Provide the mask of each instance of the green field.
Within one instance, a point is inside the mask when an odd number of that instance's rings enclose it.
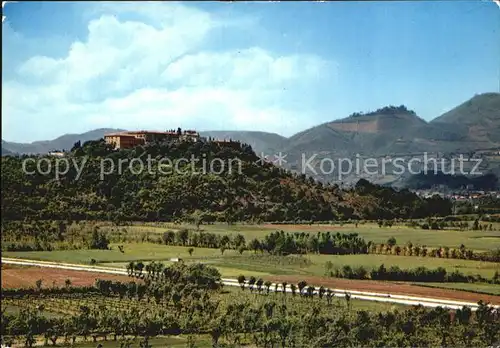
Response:
[[[368,255],[344,255],[340,256],[332,255],[315,255],[307,256],[317,264],[324,263],[329,259],[336,266],[350,265],[351,266],[363,266],[368,269],[384,264],[387,268],[391,266],[398,266],[401,268],[414,268],[422,266],[430,268],[444,267],[449,273],[457,270],[463,273],[472,275],[479,274],[486,277],[492,277],[496,271],[500,271],[500,264],[489,262],[472,261],[468,260],[422,257],[385,255],[370,254]]]
[[[419,283],[414,283],[414,285],[425,286],[439,288],[460,290],[495,295],[500,295],[500,286],[493,284],[485,284],[463,283]]]
[[[488,250],[500,248],[500,231],[470,231],[448,230],[425,230],[418,228],[413,228],[402,226],[385,227],[381,228],[374,224],[359,224],[357,228],[352,224],[348,224],[341,226],[337,224],[333,225],[268,225],[264,226],[258,225],[235,225],[231,226],[223,225],[207,225],[201,226],[202,229],[210,232],[231,233],[241,233],[247,238],[262,238],[268,233],[277,230],[282,230],[292,232],[309,232],[314,233],[318,231],[328,231],[344,233],[357,233],[363,237],[368,241],[372,241],[378,243],[384,243],[391,237],[395,237],[399,245],[403,245],[410,242],[431,247],[445,246],[458,248],[462,244],[469,248],[476,250]],[[192,225],[187,227],[194,228]]]
[[[163,261],[168,262],[171,258],[180,257],[189,262],[203,262],[219,268],[224,277],[235,277],[240,274],[251,274],[256,276],[277,275],[306,275],[323,276],[325,272],[325,263],[330,260],[336,268],[346,265],[355,266],[363,266],[369,270],[382,264],[387,267],[396,266],[403,268],[412,268],[423,266],[430,268],[444,267],[449,272],[457,270],[465,274],[480,275],[491,278],[496,271],[500,271],[500,264],[495,263],[454,259],[423,257],[383,255],[374,254],[362,255],[322,255],[312,254],[301,256],[281,257],[247,251],[241,255],[233,250],[226,250],[223,256],[219,249],[195,248],[191,257],[188,252],[189,247],[171,246],[149,243],[124,243],[124,254],[119,251],[116,245],[112,245],[112,250],[84,250],[21,252],[4,252],[2,256],[73,263],[89,264],[91,259],[95,259],[98,264],[124,268],[129,261]]]
[[[167,246],[159,244],[149,243],[124,243],[124,253],[120,252],[116,245],[111,245],[112,250],[90,250],[86,249],[72,250],[43,251],[27,252],[3,252],[3,256],[8,257],[28,258],[39,260],[67,262],[89,264],[91,259],[95,259],[98,263],[109,262],[123,262],[141,260],[141,261],[162,260],[168,260],[171,258],[191,258],[210,257],[221,256],[221,252],[219,249],[197,248],[196,247],[192,257],[188,253],[188,247],[174,246]],[[224,255],[235,255],[237,252],[233,250],[226,250]]]
[[[5,313],[14,315],[19,313],[21,311],[22,307],[16,305],[10,304],[2,303],[2,308],[5,312]],[[44,317],[49,318],[59,318],[64,316],[60,313],[52,312],[49,310],[43,310],[41,313]]]
[[[180,336],[178,337],[160,337],[150,338],[149,343],[154,347],[162,347],[183,348],[187,346],[187,338]],[[195,337],[195,346],[200,348],[211,347],[212,345],[210,339],[203,337]],[[121,341],[99,341],[103,348],[121,348]],[[97,344],[89,342],[82,342],[74,345],[74,347],[81,348],[95,348]],[[134,348],[140,348],[141,339],[139,338],[133,340],[131,347]]]
[[[430,247],[444,247],[457,248],[462,244],[471,249],[482,251],[500,248],[500,231],[492,231],[426,230],[399,225],[391,227],[379,227],[374,223],[359,224],[357,228],[352,224],[312,225],[249,225],[241,224],[227,225],[223,224],[201,225],[200,230],[208,232],[226,234],[243,234],[248,241],[254,238],[263,239],[266,234],[278,230],[282,230],[290,232],[306,232],[315,233],[319,231],[327,231],[343,233],[358,233],[368,241],[379,243],[384,243],[391,237],[395,237],[399,245],[403,245],[409,242]],[[197,226],[187,225],[166,224],[162,226],[158,226],[139,224],[133,224],[132,226],[118,227],[105,226],[101,228],[105,231],[119,230],[123,233],[124,228],[129,235],[134,235],[138,239],[145,235],[155,238],[160,238],[162,233],[168,230],[178,230],[184,227],[195,231]],[[500,224],[494,224],[498,230]]]

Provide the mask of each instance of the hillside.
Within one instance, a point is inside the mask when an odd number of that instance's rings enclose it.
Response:
[[[407,191],[397,192],[390,188],[383,188],[369,185],[370,193],[366,189],[342,191],[336,185],[323,185],[303,175],[294,174],[269,164],[258,164],[258,158],[247,144],[210,142],[204,143],[175,142],[143,146],[130,150],[115,151],[101,140],[86,143],[69,154],[71,160],[79,164],[86,162],[80,176],[75,166],[68,173],[55,180],[55,165],[48,175],[37,174],[29,175],[22,170],[22,159],[14,157],[2,157],[2,218],[10,220],[39,219],[175,221],[188,221],[202,217],[206,221],[224,221],[230,223],[234,221],[324,221],[355,218],[373,219],[378,218],[405,218],[448,214],[450,210],[449,201],[424,200]],[[108,174],[101,176],[109,166],[101,167],[104,159],[118,165],[119,161],[149,157],[153,159],[150,170],[137,171],[139,163],[131,169],[126,165],[120,173],[117,167]],[[157,160],[168,156],[173,163],[160,171]],[[208,162],[187,163],[180,161],[192,155],[196,158],[205,158]],[[217,161],[211,162],[213,158],[221,159],[223,164]],[[27,170],[34,170],[37,166],[33,164]],[[215,162],[214,170],[209,170]],[[239,159],[241,164],[232,161]],[[50,158],[54,165],[56,159]]]
[[[422,173],[413,175],[404,182],[402,186],[411,189],[430,189],[439,185],[444,185],[451,189],[464,189],[469,185],[473,185],[474,189],[479,190],[495,190],[498,186],[498,179],[495,175],[491,174],[469,178],[462,175],[451,175],[440,172],[436,174],[426,173],[428,174]]]
[[[4,156],[8,156],[17,155],[14,152],[10,151],[5,148],[4,148],[3,144],[3,140],[2,142],[1,155]]]
[[[431,121],[431,124],[465,135],[470,146],[484,148],[492,147],[500,145],[500,93],[487,93],[474,96],[469,100]]]
[[[301,152],[313,152],[334,155],[350,155],[358,153],[368,156],[397,155],[406,155],[414,153],[433,152],[444,152],[448,153],[481,149],[492,148],[500,146],[500,93],[487,93],[476,96],[439,117],[428,123],[419,117],[412,111],[403,106],[397,107],[385,107],[369,113],[355,113],[346,118],[326,123],[303,131],[289,138],[285,152],[289,153],[291,158],[299,158]]]
[[[275,133],[271,133],[255,131],[206,131],[200,132],[200,136],[209,137],[217,139],[234,140],[250,145],[254,151],[258,154],[262,152],[266,154],[270,154],[278,152],[282,150],[288,140],[288,139]]]

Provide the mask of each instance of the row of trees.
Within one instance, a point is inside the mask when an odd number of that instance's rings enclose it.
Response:
[[[409,256],[446,258],[476,260],[488,262],[500,262],[500,250],[494,250],[486,252],[476,253],[471,249],[467,249],[462,243],[458,248],[441,247],[431,249],[425,245],[415,245],[410,242],[403,246],[398,245],[394,237],[389,238],[386,243],[377,244],[370,241],[366,241],[356,233],[346,233],[319,232],[315,233],[301,232],[292,232],[276,231],[269,234],[260,240],[255,238],[246,243],[245,237],[241,234],[229,235],[199,231],[192,231],[185,228],[178,231],[168,231],[163,234],[162,241],[167,245],[230,249],[239,250],[242,254],[243,250],[250,250],[270,253],[276,255],[301,254],[311,253],[344,255],[349,254],[379,254]]]
[[[254,252],[265,251],[271,254],[280,255],[313,253],[328,254],[354,254],[367,253],[371,242],[367,242],[356,233],[343,234],[345,233],[320,232],[316,233],[298,232],[291,233],[282,231],[276,231],[266,235],[263,239],[254,238],[247,243],[244,236],[240,234],[232,235],[199,231],[191,231],[187,229],[182,229],[178,231],[168,231],[163,234],[162,238],[163,244],[170,245],[213,248],[222,248],[240,250],[253,250]]]
[[[479,282],[483,283],[500,284],[500,276],[498,270],[490,280],[479,275],[466,275],[456,270],[449,274],[442,266],[435,269],[429,269],[425,267],[419,267],[412,269],[402,269],[397,266],[392,266],[387,269],[383,264],[376,268],[369,270],[361,266],[355,268],[345,264],[341,269],[330,270],[334,266],[326,267],[330,276],[339,278],[380,280],[391,281],[435,282],[463,282],[474,283]]]
[[[46,251],[59,250],[86,249],[108,249],[110,241],[105,233],[99,230],[99,226],[93,226],[89,231],[87,225],[75,234],[75,228],[70,228],[72,221],[46,221],[42,220],[28,221],[16,221],[2,220],[1,226],[2,242],[2,249],[8,251]]]
[[[471,249],[466,248],[464,244],[462,244],[457,248],[444,247],[430,248],[425,245],[415,245],[410,242],[402,246],[396,244],[396,240],[392,237],[385,243],[381,243],[377,244],[368,242],[368,253],[373,254],[378,254],[404,256],[429,257],[442,258],[459,259],[474,260],[486,262],[500,262],[500,249],[497,249],[484,252],[475,252]]]
[[[437,220],[429,218],[428,217],[427,221],[419,225],[422,229],[427,230],[443,230],[447,228],[457,229],[462,230],[485,231],[494,231],[493,223],[485,224],[481,224],[479,219],[475,219],[472,224],[464,221],[456,221],[458,222],[451,221]]]

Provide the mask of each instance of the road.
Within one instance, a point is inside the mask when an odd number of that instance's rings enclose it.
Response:
[[[425,307],[444,307],[452,309],[458,309],[467,306],[474,310],[478,307],[476,303],[458,301],[423,297],[418,297],[385,293],[381,293],[358,291],[343,289],[331,289],[335,297],[345,297],[348,293],[351,299],[363,300],[398,304],[409,305],[421,305]],[[83,271],[121,275],[127,275],[127,270],[108,267],[83,265],[63,263],[45,261],[22,259],[2,258],[1,262],[7,264],[65,269],[68,270]],[[227,286],[241,286],[236,279],[222,278],[222,283]],[[276,290],[274,282],[271,286],[270,291]],[[278,291],[282,291],[282,285],[278,283]],[[287,293],[292,291],[288,286],[285,290]],[[500,308],[500,306],[496,305],[493,308]],[[316,289],[315,294],[319,293]]]

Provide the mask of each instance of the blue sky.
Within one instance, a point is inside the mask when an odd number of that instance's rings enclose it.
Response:
[[[333,2],[229,3],[220,2],[148,3],[68,3],[32,2],[7,4],[3,10],[6,17],[2,33],[2,140],[25,142],[54,138],[65,133],[78,133],[101,127],[164,129],[178,127],[205,130],[261,130],[289,136],[308,127],[343,117],[358,111],[369,111],[387,105],[404,104],[428,121],[479,93],[500,91],[500,7],[492,2],[476,1]]]

